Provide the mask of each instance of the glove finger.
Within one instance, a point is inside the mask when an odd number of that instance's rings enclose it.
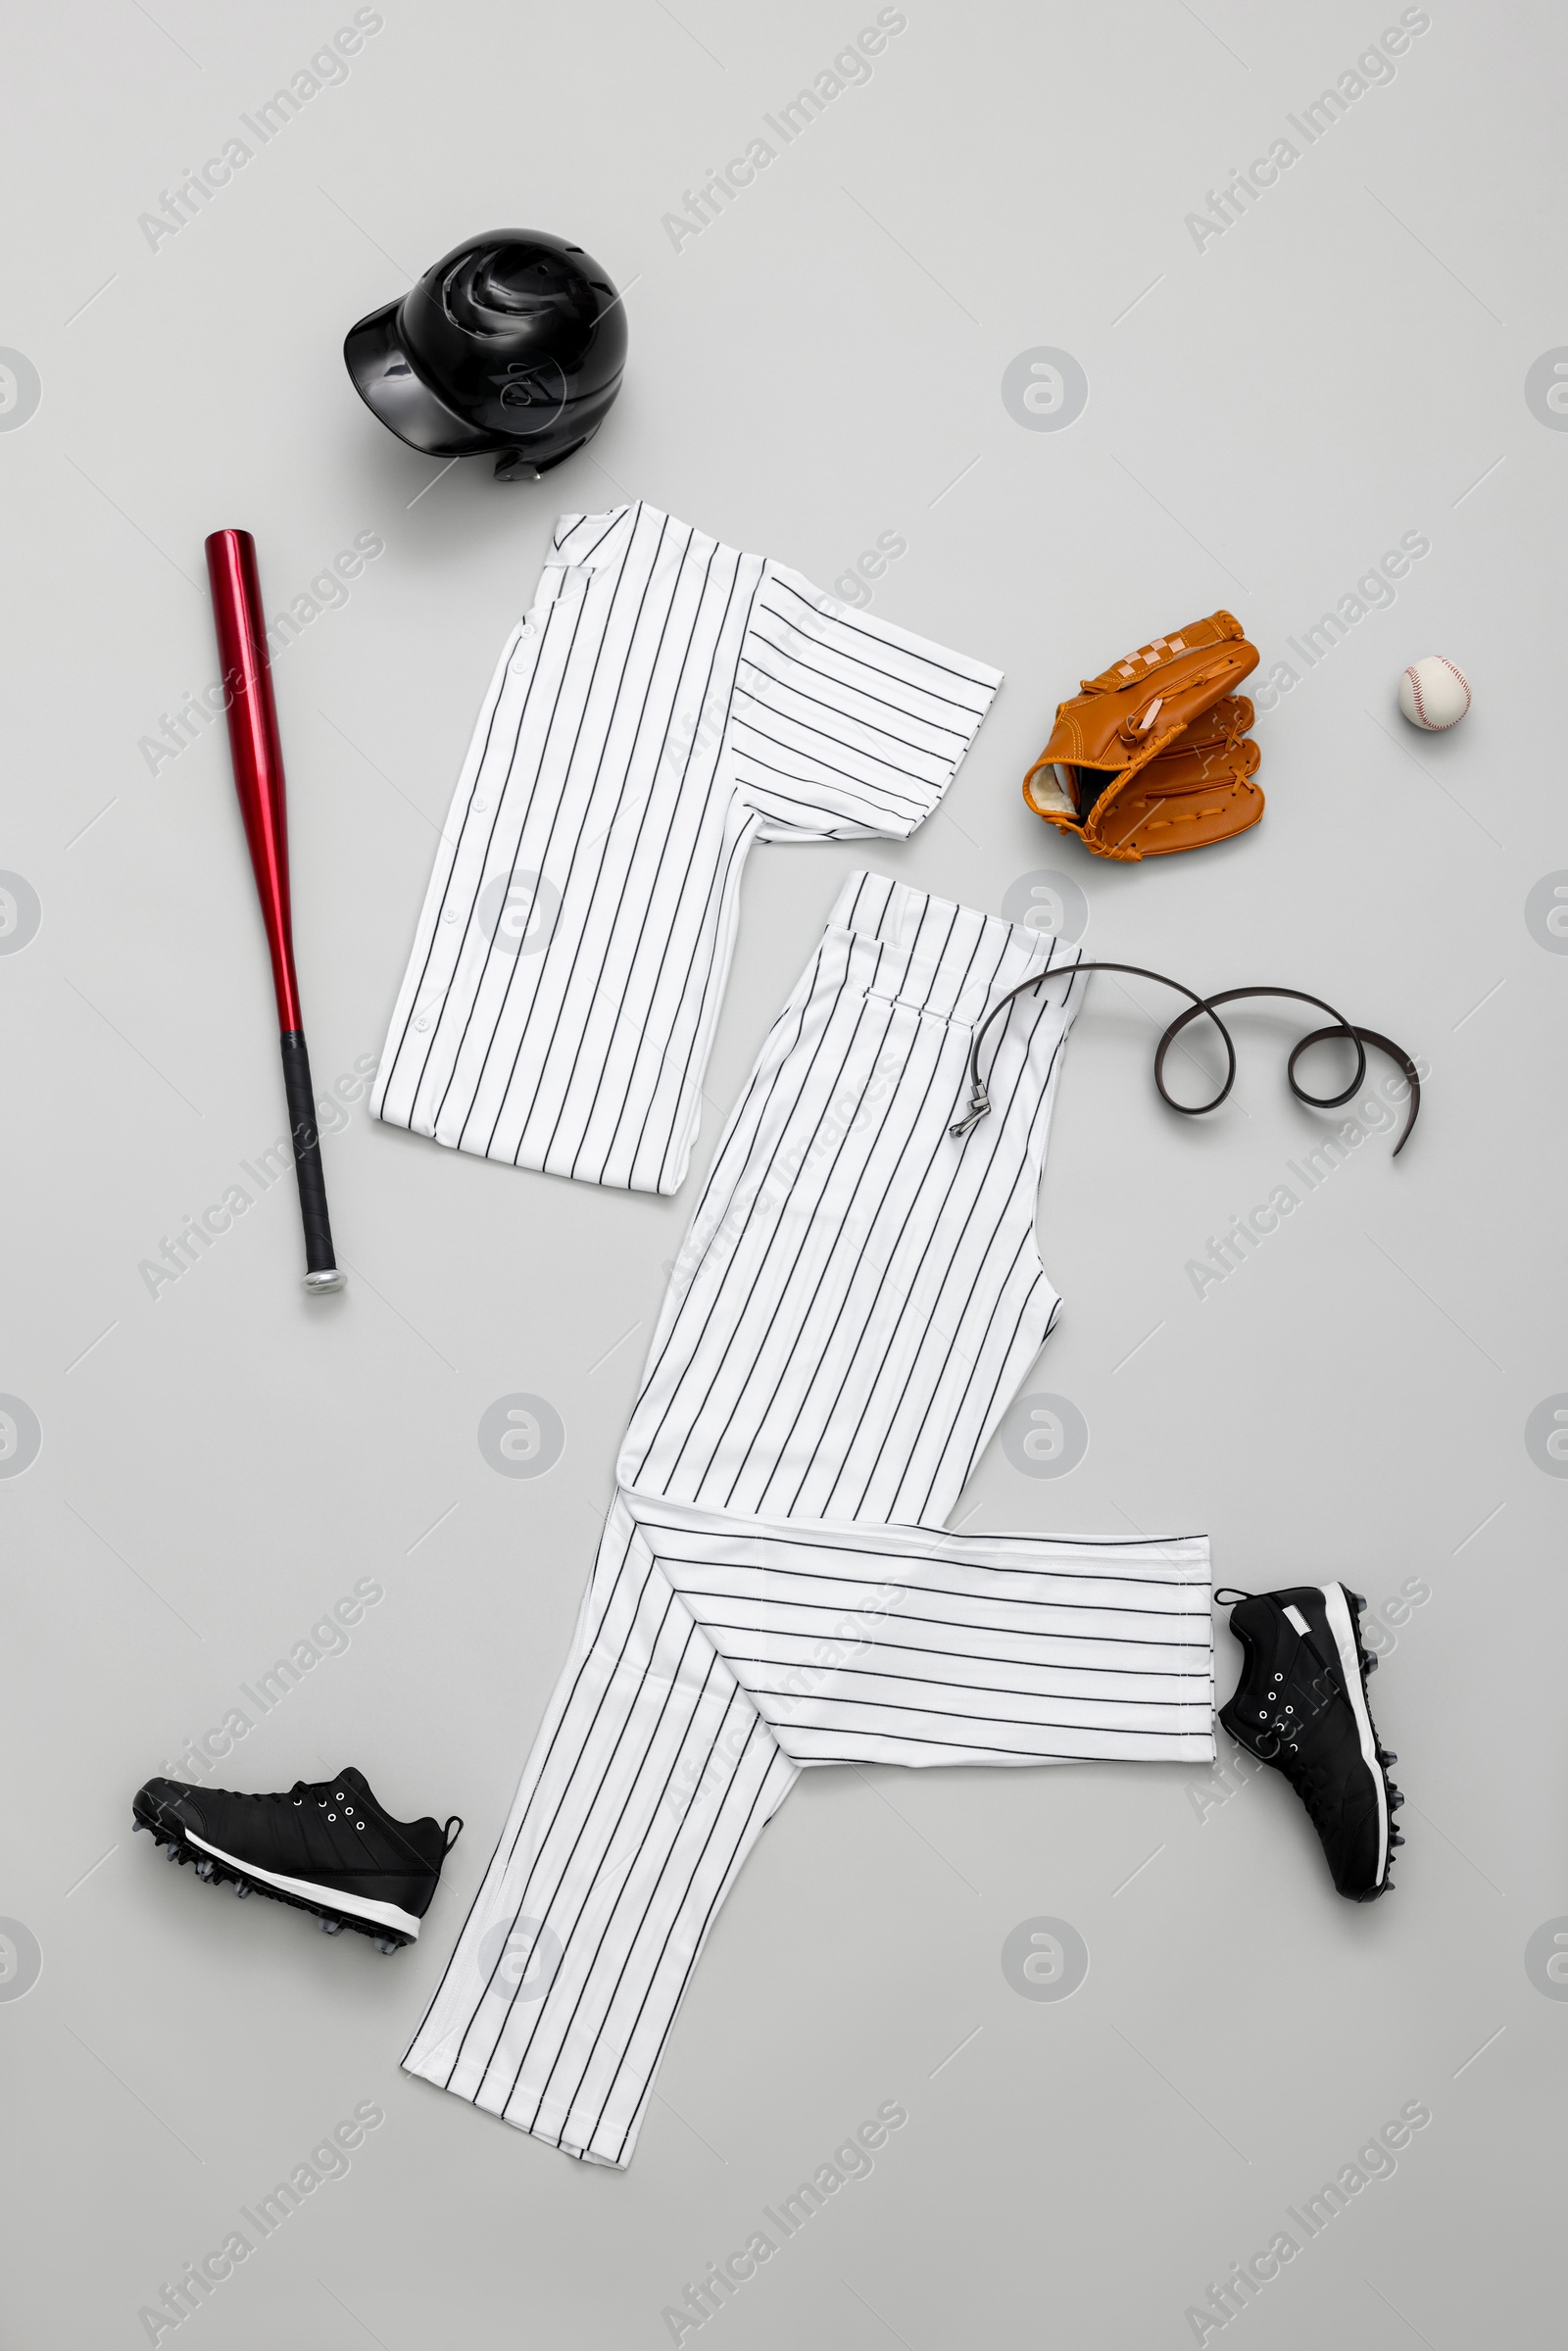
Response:
[[[1210,754],[1177,748],[1174,754],[1152,762],[1094,813],[1088,845],[1113,857],[1166,855],[1226,840],[1257,823],[1264,810],[1264,795],[1253,779],[1261,759],[1256,743],[1245,740]]]
[[[1208,787],[1222,788],[1232,779],[1247,779],[1256,773],[1262,754],[1254,739],[1200,741],[1194,728],[1156,757],[1127,790],[1142,791],[1148,801]]]
[[[1230,641],[1245,640],[1245,628],[1234,615],[1223,610],[1152,641],[1113,663],[1097,678],[1081,682],[1083,694],[1118,693],[1183,659]]]
[[[1222,700],[1258,664],[1257,649],[1238,636],[1231,635],[1194,648],[1183,639],[1155,642],[1167,648],[1153,667],[1144,667],[1141,654],[1090,683],[1082,695],[1059,706],[1052,734],[1041,759],[1047,762],[1102,769],[1113,773],[1134,773],[1162,748]]]
[[[1226,696],[1196,717],[1181,736],[1156,757],[1164,758],[1170,750],[1192,746],[1205,749],[1238,742],[1250,733],[1255,717],[1254,706],[1248,697]]]

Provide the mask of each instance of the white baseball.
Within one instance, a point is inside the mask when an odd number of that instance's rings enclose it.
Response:
[[[1443,657],[1425,657],[1405,668],[1398,684],[1398,703],[1405,719],[1427,731],[1444,731],[1459,722],[1471,706],[1471,691],[1467,679],[1454,663]]]

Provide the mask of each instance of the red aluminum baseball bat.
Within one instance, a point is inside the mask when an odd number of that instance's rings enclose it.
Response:
[[[227,710],[233,772],[269,945],[279,1023],[280,1045],[307,1258],[306,1290],[315,1295],[343,1289],[346,1280],[335,1264],[310,1068],[293,956],[284,773],[267,644],[254,539],[244,530],[222,529],[208,536],[205,545]]]

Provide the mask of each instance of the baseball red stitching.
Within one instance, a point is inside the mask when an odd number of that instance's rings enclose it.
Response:
[[[1421,723],[1431,731],[1446,731],[1466,713],[1462,710],[1454,719],[1439,723],[1428,721],[1418,671],[1414,664],[1405,671],[1411,682],[1412,692]],[[1471,693],[1467,680],[1457,666],[1444,657],[1434,657],[1460,684],[1465,694],[1465,711],[1470,707]]]

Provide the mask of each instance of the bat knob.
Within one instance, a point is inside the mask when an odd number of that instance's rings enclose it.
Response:
[[[332,1268],[309,1272],[303,1278],[303,1285],[309,1295],[326,1295],[343,1290],[346,1286],[346,1276],[340,1269]]]

